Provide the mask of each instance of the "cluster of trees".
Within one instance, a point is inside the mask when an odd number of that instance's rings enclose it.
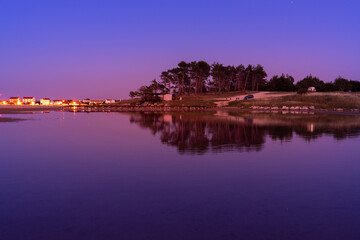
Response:
[[[334,82],[329,82],[325,83],[318,78],[310,75],[307,76],[303,79],[295,84],[293,76],[285,75],[284,74],[280,76],[275,75],[271,78],[267,84],[266,90],[271,91],[300,91],[303,89],[307,90],[310,87],[315,87],[317,91],[323,92],[338,91],[349,91],[356,92],[360,91],[360,81],[349,80],[339,76]]]
[[[218,92],[241,91],[250,90],[254,91],[261,90],[265,90],[266,84],[266,79],[267,75],[262,65],[249,65],[246,67],[242,65],[236,66],[226,66],[219,63],[215,63],[211,65],[204,61],[195,61],[188,63],[182,61],[175,68],[162,72],[160,76],[161,81],[153,80],[150,85],[141,87],[136,91],[131,91],[129,96],[134,97],[139,96],[147,98],[161,94],[172,93],[177,95],[200,94],[207,92]]]
[[[141,97],[148,100],[154,100],[161,94],[172,93],[180,96],[184,95],[193,94],[197,95],[207,92],[221,93],[223,92],[252,90],[253,91],[263,90],[274,91],[295,91],[301,89],[306,89],[311,86],[315,87],[317,91],[360,91],[360,82],[356,81],[352,81],[339,77],[333,82],[325,83],[318,78],[310,75],[306,77],[302,80],[295,84],[293,76],[288,75],[274,76],[268,81],[266,80],[267,74],[262,65],[248,65],[246,68],[244,65],[232,66],[227,66],[219,63],[215,63],[211,65],[204,61],[194,61],[189,63],[182,61],[176,67],[161,73],[160,77],[161,81],[153,80],[150,85],[141,86],[137,91],[130,91],[130,97]]]

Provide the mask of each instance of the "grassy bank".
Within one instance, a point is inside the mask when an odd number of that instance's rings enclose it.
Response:
[[[238,101],[230,102],[229,105],[231,107],[250,108],[252,106],[267,106],[271,107],[294,106],[315,106],[316,109],[335,109],[339,108],[346,109],[360,109],[360,94],[350,93],[329,94],[325,93],[316,93],[318,94],[294,95],[268,98],[260,99],[254,99],[243,101]]]
[[[313,106],[317,109],[321,109],[332,110],[341,108],[345,110],[352,109],[360,109],[360,93],[349,93],[339,92],[333,93],[315,93],[299,95],[294,92],[290,92],[286,93],[282,92],[230,92],[232,93],[216,94],[206,94],[195,96],[183,96],[182,100],[164,101],[156,103],[141,103],[140,99],[125,100],[112,106],[148,106],[191,107],[221,108],[226,107],[249,109],[253,106],[266,107],[280,107],[284,106],[293,107]],[[254,94],[255,98],[254,99],[234,101],[230,102],[229,98],[242,95],[241,99],[248,94]],[[225,103],[219,107],[219,102]]]
[[[130,99],[121,101],[117,103],[111,104],[111,106],[144,106],[148,105],[161,106],[168,106],[179,107],[183,106],[188,107],[214,107],[218,106],[214,103],[216,102],[223,101],[220,99],[224,99],[245,94],[251,94],[254,92],[247,91],[243,92],[235,91],[237,92],[219,93],[208,93],[199,95],[195,95],[183,96],[181,101],[175,98],[173,101],[165,101],[154,103],[141,103],[141,99]]]

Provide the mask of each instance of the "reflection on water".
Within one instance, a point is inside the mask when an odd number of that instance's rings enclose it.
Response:
[[[334,115],[292,115],[270,114],[259,114],[239,112],[234,112],[170,113],[160,113],[142,112],[140,113],[131,113],[130,123],[136,123],[144,129],[149,129],[154,135],[158,135],[162,143],[171,146],[175,146],[180,153],[197,153],[202,154],[207,152],[241,151],[261,151],[268,136],[273,140],[290,141],[295,134],[299,136],[307,141],[311,141],[325,135],[329,135],[338,140],[340,140],[360,135],[360,116]]]
[[[0,113],[0,123],[5,122],[18,122],[24,120],[22,119],[13,118],[7,117],[3,117]]]
[[[265,239],[280,240],[297,239],[360,240],[360,181],[359,116],[253,114],[242,112],[114,113],[84,113],[72,108],[69,112],[58,112],[10,115],[4,113],[2,118],[29,119],[25,121],[0,123],[0,240],[52,240],[75,239],[138,240],[151,239],[182,240],[187,239],[226,240],[243,239],[260,240]]]

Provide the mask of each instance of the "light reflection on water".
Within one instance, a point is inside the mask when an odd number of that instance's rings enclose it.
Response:
[[[169,113],[82,113],[70,111],[41,114],[2,114],[8,121],[0,123],[0,191],[0,239],[224,239],[360,239],[360,181],[359,144],[360,122],[358,116],[324,115],[306,115],[253,114],[237,112]]]

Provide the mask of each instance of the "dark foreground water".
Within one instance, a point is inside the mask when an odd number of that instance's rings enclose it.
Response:
[[[2,115],[0,121],[0,240],[54,240],[61,239],[92,240],[119,240],[158,239],[173,240],[202,239],[206,240],[249,239],[360,239],[360,118],[355,116],[299,115],[228,113],[224,112],[157,114],[135,113],[87,113],[54,112],[49,113]]]

